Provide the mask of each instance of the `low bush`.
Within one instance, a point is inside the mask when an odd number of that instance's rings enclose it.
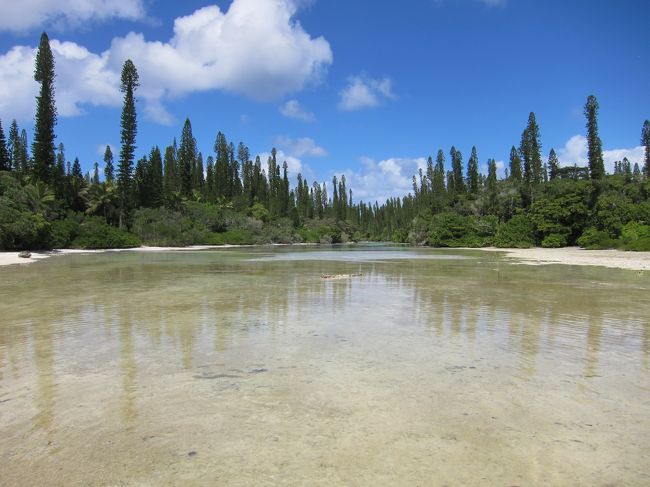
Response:
[[[535,225],[530,221],[526,215],[520,214],[513,217],[508,221],[499,225],[494,240],[494,245],[501,248],[528,248],[532,247],[536,244],[535,235]]]
[[[106,224],[104,220],[98,217],[86,218],[79,228],[78,235],[71,244],[73,248],[92,249],[117,248],[126,248],[139,247],[141,243],[137,236],[115,227]]]
[[[542,241],[541,246],[545,248],[559,248],[567,246],[567,239],[566,235],[554,233],[545,237]]]
[[[588,227],[578,239],[577,244],[581,247],[589,250],[615,248],[618,246],[618,242],[614,239],[612,239],[608,232],[591,227]]]

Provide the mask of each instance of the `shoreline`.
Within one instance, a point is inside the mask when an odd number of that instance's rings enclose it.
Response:
[[[607,250],[587,250],[579,247],[547,248],[535,247],[526,249],[506,248],[486,247],[472,250],[480,250],[488,252],[499,252],[504,253],[506,257],[514,263],[525,265],[558,265],[597,266],[627,270],[650,271],[650,252],[643,252],[625,251],[613,249]]]
[[[597,266],[627,270],[650,271],[650,252],[638,252],[615,250],[587,250],[577,247],[570,247],[551,249],[537,247],[526,249],[513,249],[490,247],[477,248],[447,249],[452,250],[466,250],[503,253],[513,263],[525,265],[564,265]],[[198,245],[183,247],[164,247],[146,246],[124,249],[57,249],[49,251],[33,251],[31,258],[22,258],[18,256],[19,252],[8,251],[0,253],[0,267],[11,265],[24,265],[48,258],[63,255],[114,252],[156,252],[179,251],[214,250],[248,247],[254,247],[250,245],[238,245],[227,244],[223,245]],[[287,246],[314,246],[319,244],[303,244],[271,244],[270,247]]]

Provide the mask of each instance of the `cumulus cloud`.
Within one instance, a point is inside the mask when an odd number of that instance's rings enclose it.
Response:
[[[346,185],[352,189],[354,200],[374,203],[376,201],[382,203],[390,197],[403,196],[412,191],[412,177],[418,173],[420,169],[426,170],[426,158],[422,157],[414,158],[389,158],[377,162],[373,159],[366,157],[360,159],[361,169],[354,171],[349,169],[341,172],[346,175]]]
[[[314,114],[304,109],[297,100],[293,99],[288,101],[282,105],[279,109],[280,113],[286,117],[304,121],[307,122],[313,122],[315,118]]]
[[[74,26],[91,21],[98,21],[116,18],[135,20],[143,18],[145,14],[143,0],[11,0],[2,3],[2,15],[0,19],[0,30],[18,32],[45,25],[53,25],[59,27]]]
[[[121,101],[117,74],[106,69],[106,60],[102,56],[94,54],[76,43],[53,40],[50,43],[56,64],[55,96],[59,115],[64,117],[82,114],[84,105],[118,106]],[[35,108],[35,98],[38,92],[38,84],[34,81],[33,76],[36,48],[16,46],[7,53],[0,56],[0,85],[4,86],[0,94],[0,115],[4,118],[14,118],[25,120],[32,118]]]
[[[306,157],[322,157],[327,156],[327,151],[322,147],[316,144],[316,142],[311,138],[306,137],[293,139],[293,138],[283,136],[279,136],[276,141],[277,146],[288,154],[297,158]]]
[[[303,171],[303,162],[297,157],[288,154],[283,150],[276,150],[276,161],[281,167],[286,160],[287,164],[287,171],[289,179],[293,184],[297,175]],[[266,165],[269,157],[271,156],[271,152],[261,152],[259,155],[264,170],[268,169]]]
[[[174,35],[168,42],[148,41],[143,34],[133,32],[113,40],[109,49],[98,55],[75,43],[52,41],[57,77],[56,87],[59,112],[62,116],[76,115],[82,112],[83,105],[115,105],[120,103],[119,77],[124,60],[131,58],[139,72],[141,84],[136,96],[144,102],[144,110],[148,117],[160,123],[171,123],[174,117],[164,108],[164,100],[200,91],[221,90],[246,96],[258,101],[269,101],[302,89],[309,83],[317,83],[332,60],[332,52],[328,42],[323,37],[311,38],[293,17],[296,12],[296,4],[291,0],[234,0],[225,13],[216,6],[202,8],[187,16],[176,19],[174,23]],[[25,112],[33,113],[33,101],[38,85],[32,80],[35,48],[17,46],[0,57],[0,85],[10,87],[0,92],[0,115],[27,118]],[[77,76],[68,75],[73,68]]]
[[[588,166],[588,145],[587,138],[582,135],[573,135],[565,144],[565,146],[557,151],[558,159],[561,166],[573,166],[575,163],[579,166]],[[605,168],[608,173],[613,173],[614,169],[614,162],[627,158],[632,164],[637,163],[642,168],[645,148],[641,146],[630,148],[626,148],[603,150],[603,159],[605,164]]]
[[[340,100],[338,104],[339,109],[345,111],[350,111],[359,110],[364,108],[375,107],[379,105],[384,101],[395,97],[392,90],[392,82],[390,78],[386,77],[379,79],[370,78],[364,75],[358,75],[349,77],[347,86],[340,92]]]

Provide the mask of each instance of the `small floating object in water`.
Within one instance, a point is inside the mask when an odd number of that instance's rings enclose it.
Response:
[[[321,277],[323,279],[345,279],[353,277],[358,277],[362,275],[361,273],[354,273],[352,274],[322,274]]]
[[[18,255],[18,257],[23,258],[31,258],[31,254],[32,255],[29,251],[21,251]]]

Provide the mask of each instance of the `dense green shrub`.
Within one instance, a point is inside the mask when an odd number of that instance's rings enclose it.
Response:
[[[140,241],[137,236],[125,231],[107,224],[101,217],[91,217],[86,219],[79,227],[79,233],[72,243],[72,247],[86,249],[123,248],[128,248],[137,247],[141,245]]]
[[[620,236],[621,247],[626,250],[643,251],[650,251],[650,225],[645,225],[639,222],[635,221],[627,224],[622,228],[621,237]]]
[[[594,227],[590,227],[584,231],[580,238],[578,238],[577,243],[580,247],[591,250],[596,249],[602,249],[615,248],[618,244],[616,240],[611,238],[608,232],[603,230],[599,230]]]
[[[235,245],[251,245],[255,243],[255,238],[251,233],[245,230],[234,229],[224,232],[211,234],[208,241],[205,243],[212,245],[222,245],[226,244]]]
[[[565,247],[567,244],[567,239],[566,235],[554,233],[546,236],[541,242],[541,246],[545,248],[556,248]]]
[[[449,212],[438,214],[433,216],[429,227],[429,245],[436,247],[480,247],[492,244],[496,232],[497,222],[496,218],[491,216],[490,217],[478,218],[474,216],[464,216],[454,213]]]
[[[51,248],[51,224],[40,214],[35,214],[28,211],[19,211],[0,204],[0,248],[3,250],[21,250],[26,249],[31,250]]]
[[[536,244],[535,235],[535,226],[530,220],[527,215],[520,214],[515,216],[508,221],[499,225],[494,241],[494,245],[501,248],[530,248]]]
[[[62,220],[56,220],[52,222],[51,227],[52,227],[51,244],[53,248],[68,248],[79,234],[79,231],[82,219],[77,217],[72,216]]]

